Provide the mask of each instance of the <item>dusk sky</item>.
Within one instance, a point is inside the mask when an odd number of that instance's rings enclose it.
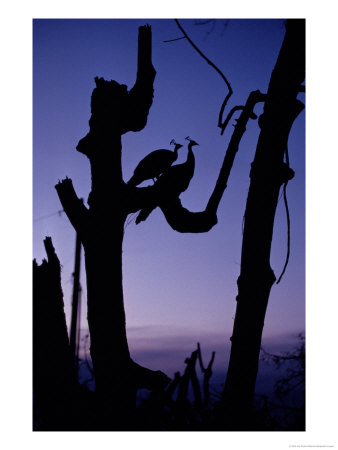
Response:
[[[137,133],[128,133],[122,137],[124,181],[128,180],[137,164],[147,153],[159,148],[170,148],[171,138],[183,144],[177,163],[186,160],[188,135],[200,144],[194,151],[196,162],[195,175],[188,189],[181,197],[183,205],[194,212],[204,209],[215,184],[233,128],[234,118],[222,137],[217,124],[219,110],[228,89],[218,73],[202,59],[186,40],[163,42],[182,36],[174,20],[33,20],[33,165],[34,243],[33,254],[39,263],[45,256],[43,242],[44,236],[51,236],[62,265],[62,278],[66,315],[69,323],[71,309],[72,275],[74,264],[75,232],[65,214],[56,214],[62,208],[53,185],[66,176],[71,178],[77,193],[86,203],[90,189],[90,173],[89,160],[75,149],[78,142],[89,130],[90,98],[96,76],[115,80],[131,88],[135,82],[136,72],[138,26],[148,23],[152,28],[152,60],[157,73],[154,86],[154,98],[145,129]],[[254,157],[259,129],[256,121],[251,121],[243,138],[218,213],[218,223],[210,232],[202,234],[181,234],[172,230],[157,207],[146,222],[136,225],[134,220],[126,227],[123,250],[124,296],[130,349],[137,362],[172,372],[181,368],[184,359],[200,340],[206,359],[212,350],[217,351],[215,364],[225,368],[236,305],[237,284],[240,267],[242,223],[249,183],[250,164]],[[181,20],[182,26],[201,50],[225,74],[234,91],[224,115],[235,105],[244,104],[250,92],[258,89],[265,93],[285,33],[283,20],[219,20],[215,24],[197,25],[195,20]],[[305,329],[305,293],[304,268],[305,248],[305,116],[304,111],[294,123],[289,140],[290,163],[296,174],[287,189],[291,220],[291,253],[289,265],[281,283],[272,287],[264,328],[263,345],[278,345],[278,350],[289,349],[290,338]],[[281,197],[278,206],[273,240],[271,264],[278,279],[285,261],[287,246],[286,209]],[[86,328],[85,273],[82,269],[83,301],[81,327]],[[263,110],[259,104],[255,110],[258,114]],[[298,97],[304,101],[304,93]]]
[[[66,434],[35,434],[31,432],[31,372],[27,367],[31,367],[31,246],[32,38],[32,19],[43,17],[249,17],[307,17],[307,107],[306,178],[307,182],[306,225],[307,407],[307,433],[266,433],[198,434],[197,448],[215,443],[223,448],[231,442],[231,449],[241,449],[257,443],[260,448],[285,448],[291,444],[333,444],[337,441],[335,408],[337,395],[336,378],[337,305],[336,294],[338,229],[337,201],[336,98],[337,64],[335,59],[337,39],[336,6],[334,1],[315,2],[287,0],[283,2],[245,1],[223,4],[211,1],[194,5],[193,10],[182,2],[130,2],[118,5],[103,1],[81,3],[61,0],[57,3],[33,1],[29,2],[4,2],[0,31],[2,39],[2,115],[5,164],[1,178],[3,209],[14,215],[14,220],[2,220],[2,235],[5,254],[2,260],[5,287],[3,324],[1,328],[2,342],[12,342],[2,347],[3,360],[9,362],[12,370],[2,370],[3,439],[7,439],[9,448],[27,447],[59,449],[77,445],[87,449],[122,438],[123,433],[108,438],[106,433]],[[168,147],[171,139],[182,140],[188,134],[202,144],[196,150],[196,174],[189,189],[182,196],[184,207],[203,208],[212,188],[224,154],[232,127],[222,137],[216,125],[218,112],[226,91],[223,81],[184,40],[164,44],[163,40],[177,38],[180,34],[173,20],[159,21],[142,19],[123,22],[128,28],[127,38],[117,20],[99,29],[93,21],[82,23],[40,22],[34,32],[34,192],[34,256],[40,264],[45,255],[42,242],[46,235],[51,235],[64,268],[62,273],[66,310],[69,320],[75,238],[75,233],[65,216],[35,220],[62,209],[53,186],[66,175],[72,178],[78,195],[87,199],[90,188],[89,162],[74,149],[78,140],[88,132],[91,93],[94,87],[94,76],[102,76],[132,86],[136,75],[137,27],[150,22],[153,32],[153,62],[157,72],[154,101],[146,128],[142,132],[123,136],[125,180],[129,177],[140,159],[155,148]],[[126,230],[124,261],[125,299],[131,352],[150,334],[153,344],[159,342],[159,332],[175,335],[175,325],[192,337],[186,346],[190,351],[198,338],[205,347],[200,326],[201,320],[207,320],[204,327],[210,343],[212,331],[217,330],[216,343],[221,337],[228,350],[235,308],[236,282],[239,272],[242,221],[249,182],[249,169],[255,150],[258,133],[257,123],[251,122],[243,139],[218,214],[219,224],[207,235],[181,236],[170,229],[159,211],[155,211],[146,222],[136,226],[132,223]],[[206,28],[194,26],[191,20],[180,22],[201,49],[227,76],[235,91],[227,108],[244,103],[250,91],[257,88],[265,92],[284,34],[280,21],[265,22],[266,26],[248,30],[249,22],[230,21],[225,31],[221,24],[206,38]],[[291,255],[288,268],[281,283],[272,287],[265,323],[263,343],[279,329],[284,336],[304,328],[304,116],[303,112],[293,126],[289,144],[290,162],[297,174],[287,187],[291,218]],[[277,276],[282,268],[286,252],[285,212],[280,200],[274,235],[272,266]],[[151,276],[149,265],[160,269],[168,278],[171,274],[182,295],[167,302],[168,284]],[[127,442],[136,445],[145,438],[149,448],[158,448],[158,435],[154,433],[130,433]],[[199,293],[202,297],[186,317],[181,310],[189,304],[183,289],[195,289],[189,300]],[[179,434],[180,443],[191,445],[192,433]],[[164,437],[168,446],[177,445],[175,432]],[[176,351],[175,370],[182,370],[183,361]],[[188,271],[194,282],[176,279]],[[205,279],[212,277],[208,287],[214,291],[207,297]],[[178,249],[190,260],[175,258]],[[142,299],[135,287],[147,289]],[[203,287],[199,290],[195,288],[197,282]],[[218,351],[215,364],[221,356]]]

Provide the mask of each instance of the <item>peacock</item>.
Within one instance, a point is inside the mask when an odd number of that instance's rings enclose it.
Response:
[[[160,192],[168,192],[172,196],[177,197],[188,188],[190,182],[194,174],[195,164],[195,158],[192,149],[193,146],[200,145],[189,137],[185,137],[189,141],[188,148],[188,153],[186,161],[184,163],[172,166],[159,178],[156,184]],[[147,219],[151,212],[158,206],[155,204],[141,210],[135,222],[137,224]]]
[[[173,151],[165,149],[159,149],[152,152],[142,159],[134,171],[133,175],[130,179],[127,184],[134,187],[140,184],[144,181],[150,179],[154,181],[172,165],[176,160],[178,156],[178,149],[182,147],[183,145],[176,143],[174,139],[171,139],[170,145],[174,144],[175,146]]]

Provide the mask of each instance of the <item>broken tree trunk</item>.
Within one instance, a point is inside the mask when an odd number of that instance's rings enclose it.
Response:
[[[287,20],[285,37],[270,82],[263,113],[259,120],[261,131],[250,176],[251,180],[246,206],[241,263],[241,270],[238,282],[237,306],[233,332],[231,352],[223,399],[223,410],[226,428],[230,430],[250,430],[250,415],[254,393],[264,321],[270,290],[276,278],[270,266],[270,254],[275,212],[281,185],[293,177],[294,173],[283,161],[287,146],[288,135],[294,121],[303,108],[303,104],[296,99],[305,75],[305,20]]]
[[[90,350],[95,378],[95,391],[98,404],[96,420],[102,430],[133,428],[133,411],[136,405],[136,390],[143,387],[152,388],[164,387],[169,381],[168,377],[161,372],[155,372],[144,368],[131,361],[127,340],[122,281],[122,247],[125,220],[131,211],[128,204],[129,188],[123,181],[121,162],[121,135],[129,131],[139,131],[145,126],[153,95],[153,84],[156,72],[151,63],[151,30],[149,26],[139,27],[137,80],[133,88],[128,92],[127,86],[100,78],[95,78],[96,85],[91,98],[90,132],[78,143],[77,150],[88,157],[91,166],[92,188],[88,201],[89,209],[84,206],[75,193],[71,180],[67,178],[57,184],[56,189],[66,214],[79,236],[84,248],[87,285],[88,321],[91,343]]]
[[[44,243],[48,260],[44,260],[40,266],[33,260],[33,371],[34,409],[37,415],[33,430],[65,430],[74,424],[72,413],[75,385],[75,379],[73,375],[72,362],[68,338],[61,284],[61,269],[59,260],[56,254],[50,237],[46,237]]]

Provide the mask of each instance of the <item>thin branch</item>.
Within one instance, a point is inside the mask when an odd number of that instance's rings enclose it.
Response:
[[[194,403],[197,408],[201,407],[202,403],[202,400],[200,387],[196,372],[195,366],[196,362],[196,356],[194,356],[194,360],[192,362],[191,360],[190,374],[190,378],[195,400]]]
[[[198,381],[196,374],[195,366],[197,357],[198,350],[194,350],[191,355],[190,358],[186,358],[185,362],[187,365],[184,373],[182,377],[181,382],[179,387],[177,401],[182,404],[188,400],[188,388],[189,380],[191,381],[195,398],[196,407],[201,404],[201,398],[200,389]]]
[[[172,397],[181,380],[181,377],[180,372],[175,372],[174,377],[174,378],[171,382],[167,387],[165,393],[165,398],[168,404],[168,402],[172,402]]]
[[[214,31],[216,24],[216,19],[209,19],[201,23],[196,23],[196,20],[194,24],[195,25],[205,25],[211,23],[211,25],[210,29],[205,32],[206,36],[206,38]]]
[[[226,97],[222,104],[219,114],[218,127],[221,128],[221,136],[223,133],[226,125],[223,124],[222,121],[224,111],[225,107],[226,106],[229,99],[232,94],[232,92],[229,92]]]
[[[213,351],[212,354],[210,361],[206,370],[208,371],[209,369],[210,371],[215,358],[215,351]]]
[[[198,348],[197,353],[198,351],[198,357],[202,373],[204,374],[203,384],[204,400],[204,406],[207,407],[209,400],[210,393],[209,392],[209,381],[212,375],[212,370],[211,368],[214,361],[215,356],[215,352],[212,352],[212,355],[209,363],[206,369],[204,366],[202,360],[200,345],[201,344],[197,343]]]
[[[287,198],[286,190],[288,182],[288,180],[286,180],[283,187],[283,196],[286,213],[287,225],[287,253],[285,262],[280,276],[276,282],[276,284],[279,284],[286,270],[289,261],[290,253],[290,230],[291,226],[290,221],[290,216]],[[286,147],[285,151],[286,163],[289,168],[290,166],[288,148],[287,144]]]
[[[186,39],[186,38],[187,37],[183,36],[178,38],[167,40],[162,41],[165,43],[170,42],[171,42],[179,40]]]
[[[283,195],[286,213],[287,223],[287,253],[285,262],[281,273],[277,281],[276,280],[276,284],[279,284],[286,270],[289,261],[290,255],[290,215],[287,198],[286,191],[286,189],[288,182],[285,182],[283,188]]]
[[[48,218],[58,215],[59,215],[60,218],[61,216],[61,215],[64,211],[62,210],[60,210],[54,213],[48,214],[35,219],[32,221],[36,222],[47,219]]]
[[[198,353],[198,357],[200,365],[201,370],[204,374],[205,371],[205,368],[202,361],[201,349],[200,348],[200,343],[197,343]]]
[[[177,25],[184,35],[185,37],[188,41],[199,54],[205,59],[207,63],[213,67],[219,74],[222,77],[232,95],[233,92],[231,86],[229,82],[225,76],[217,66],[202,53],[200,49],[196,46],[186,33],[185,31],[180,24],[176,18],[175,21]]]
[[[199,19],[201,20],[196,20],[194,24],[194,25],[198,26],[200,25],[204,25],[208,24],[212,22],[215,22],[215,19],[205,19],[207,20]]]
[[[221,135],[224,133],[225,129],[234,113],[237,111],[243,110],[244,108],[245,107],[240,105],[232,108],[224,122],[223,121]]]
[[[178,27],[182,32],[184,36],[193,47],[199,54],[201,57],[205,59],[208,64],[214,68],[221,77],[226,84],[228,88],[229,91],[221,107],[221,109],[219,115],[218,128],[219,126],[222,130],[223,129],[222,120],[223,113],[226,105],[229,99],[233,92],[232,88],[229,82],[225,76],[217,66],[204,55],[201,51],[193,42],[186,33],[182,27],[177,19],[175,19],[175,21]]]

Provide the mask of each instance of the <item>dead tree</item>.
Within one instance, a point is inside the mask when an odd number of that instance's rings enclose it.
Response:
[[[61,285],[61,269],[59,260],[56,254],[50,237],[46,237],[44,243],[48,260],[44,260],[40,266],[33,260],[33,376],[34,408],[36,415],[34,430],[60,430],[69,429],[74,396],[75,382],[64,311],[63,296]]]
[[[198,347],[198,357],[200,365],[201,370],[204,375],[203,380],[203,391],[204,395],[203,402],[203,406],[205,409],[208,407],[210,394],[209,389],[209,382],[212,375],[212,367],[215,357],[215,352],[212,352],[212,355],[209,363],[207,367],[205,367],[202,361],[202,356],[199,342],[197,345]]]
[[[305,20],[288,20],[286,26],[286,34],[270,81],[263,112],[259,120],[261,130],[250,175],[251,181],[246,205],[240,275],[238,279],[238,287],[237,306],[233,332],[231,352],[223,399],[224,403],[225,424],[228,429],[239,430],[247,430],[250,425],[250,414],[258,368],[259,355],[264,321],[270,290],[276,279],[270,264],[270,255],[274,218],[281,185],[293,177],[294,173],[284,161],[287,150],[287,143],[290,130],[294,121],[305,106],[296,98],[301,90],[305,75]]]
[[[121,135],[129,131],[139,131],[145,126],[153,95],[153,82],[156,74],[151,61],[151,31],[149,25],[139,28],[139,46],[137,79],[133,88],[128,93],[127,86],[97,78],[91,101],[90,131],[78,144],[77,149],[88,157],[91,166],[92,188],[88,201],[89,209],[84,206],[75,193],[71,180],[67,178],[57,184],[56,189],[67,216],[78,234],[84,247],[87,282],[88,310],[88,321],[91,340],[91,355],[95,377],[95,388],[102,415],[102,429],[109,429],[123,426],[135,406],[136,388],[166,385],[170,379],[161,372],[153,372],[134,363],[130,357],[126,334],[126,326],[122,287],[122,244],[125,220],[130,212],[130,192],[122,177],[121,158]]]
[[[208,232],[217,222],[217,209],[225,188],[240,141],[245,131],[248,120],[255,117],[253,110],[256,103],[263,100],[262,94],[257,91],[250,94],[234,129],[215,188],[204,211],[192,213],[182,206],[178,192],[172,192],[169,186],[164,187],[158,182],[149,187],[135,187],[124,183],[121,164],[121,135],[129,131],[139,131],[146,125],[148,113],[152,103],[155,72],[151,59],[151,30],[149,26],[139,28],[137,81],[129,92],[127,86],[100,78],[95,79],[96,85],[91,98],[90,132],[78,143],[77,150],[88,157],[91,167],[92,185],[87,208],[77,196],[70,179],[66,178],[55,186],[65,212],[80,238],[84,248],[87,283],[88,320],[91,341],[91,354],[95,379],[96,392],[102,415],[102,429],[125,428],[127,422],[131,424],[131,413],[135,404],[135,396],[137,388],[157,389],[166,385],[170,379],[161,372],[154,372],[141,367],[131,360],[127,340],[122,284],[122,245],[125,222],[128,214],[150,207],[160,207],[169,225],[178,232]]]

